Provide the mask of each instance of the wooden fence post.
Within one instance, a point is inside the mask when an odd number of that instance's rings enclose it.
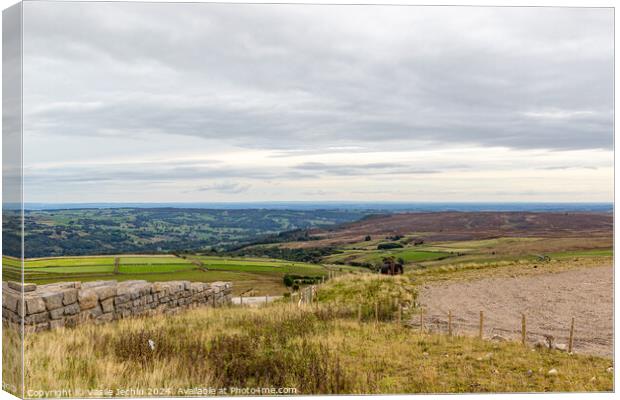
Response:
[[[452,314],[450,309],[448,312],[448,335],[451,336],[452,336]]]
[[[243,303],[243,294],[240,294],[240,304],[242,307]]]
[[[569,339],[568,352],[571,353],[572,353],[573,348],[574,330],[574,317],[572,317],[571,322],[570,332]]]
[[[484,321],[483,323],[484,317],[483,311],[480,311],[479,328],[479,338],[482,339],[483,335],[483,327]]]
[[[402,323],[402,304],[399,303],[398,306],[398,324],[401,325]]]
[[[424,330],[424,311],[422,308],[420,311],[420,331],[423,332]]]
[[[526,343],[526,338],[527,334],[526,329],[526,317],[524,313],[522,313],[521,326],[521,340],[523,345],[527,344]]]

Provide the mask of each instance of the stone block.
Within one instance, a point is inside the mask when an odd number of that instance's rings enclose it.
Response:
[[[103,314],[102,308],[98,303],[97,306],[88,310],[89,313],[91,318],[96,318]]]
[[[26,304],[26,308],[27,314],[35,314],[40,313],[45,311],[46,309],[45,303],[42,298],[37,296],[36,297],[32,296],[34,297],[27,297],[25,298]]]
[[[107,280],[105,281],[96,281],[86,282],[82,284],[82,288],[94,288],[106,286],[110,287],[116,287],[118,282],[115,280]]]
[[[152,289],[153,293],[158,293],[167,292],[169,287],[168,282],[154,282],[152,285]]]
[[[185,288],[185,283],[182,281],[170,281],[168,282],[170,289],[170,293],[177,293],[184,290]]]
[[[48,293],[41,293],[41,297],[45,303],[47,310],[54,310],[63,307],[63,293],[59,292],[50,292]]]
[[[130,298],[129,294],[118,294],[114,299],[114,304],[117,305],[127,303],[130,299]]]
[[[12,281],[8,281],[8,287],[19,292],[32,292],[36,291],[37,287],[37,285],[33,283],[24,283]]]
[[[79,313],[80,311],[80,307],[78,303],[74,303],[65,307],[64,310],[65,315],[75,315]]]
[[[109,313],[114,311],[114,298],[108,298],[106,299],[101,301],[101,303],[102,311],[105,313]]]
[[[17,306],[21,295],[17,293],[13,292],[9,292],[8,290],[3,290],[2,295],[2,306],[14,312],[17,312]]]
[[[3,321],[8,321],[14,323],[20,323],[21,321],[21,317],[19,317],[16,313],[5,308],[2,308],[2,315]]]
[[[66,306],[77,302],[78,300],[78,289],[72,288],[73,289],[70,288],[63,291],[63,304]]]
[[[141,289],[138,287],[133,286],[135,287],[130,287],[128,293],[130,297],[131,300],[135,300],[139,298],[141,295]]]
[[[49,312],[50,318],[50,319],[54,320],[61,319],[65,313],[65,309],[63,308],[60,308],[52,310]]]
[[[44,323],[48,321],[49,319],[48,313],[44,311],[39,313],[27,315],[24,319],[25,324],[31,324],[29,325],[35,324]]]
[[[98,303],[98,299],[97,294],[93,289],[81,289],[78,294],[78,300],[81,310],[85,310],[90,309],[96,307]]]
[[[117,290],[116,286],[106,285],[102,286],[101,286],[93,288],[97,295],[100,300],[103,300],[116,296],[117,292]]]

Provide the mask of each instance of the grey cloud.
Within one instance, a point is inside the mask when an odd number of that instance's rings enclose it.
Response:
[[[432,174],[441,172],[437,170],[421,169],[416,168],[404,163],[397,163],[383,162],[359,164],[330,164],[315,162],[309,162],[295,166],[294,169],[305,171],[314,171],[318,173],[324,174],[345,176],[352,175],[359,175],[366,176],[382,174],[388,174],[392,175],[399,174]]]
[[[215,192],[230,194],[236,194],[248,191],[252,185],[245,185],[237,183],[216,183],[216,184],[201,187],[201,188],[197,189],[198,191]]]
[[[98,135],[147,136],[154,132],[219,140],[244,147],[322,152],[331,147],[359,146],[374,149],[436,149],[446,145],[499,146],[526,149],[611,149],[613,124],[613,10],[576,8],[501,8],[330,6],[32,2],[26,4],[25,57],[26,131],[56,135]]]
[[[303,179],[313,177],[313,175],[296,171],[273,169],[258,166],[245,168],[222,165],[194,165],[187,162],[178,165],[174,163],[166,163],[158,164],[152,163],[108,164],[104,166],[88,165],[57,167],[52,167],[41,169],[29,169],[24,172],[25,185],[32,187],[39,185],[49,185],[65,183],[74,184],[86,184],[100,182],[131,182],[148,184],[189,180],[240,178],[260,180],[275,179]],[[220,185],[219,190],[224,191],[225,187]]]
[[[238,167],[215,161],[203,160],[198,161],[188,160],[163,161],[95,164],[83,164],[34,168],[29,168],[24,171],[25,183],[29,188],[37,185],[111,183],[128,182],[152,184],[190,180],[219,179],[231,179],[240,178],[260,181],[290,179],[315,179],[324,176],[358,176],[420,174],[432,174],[442,172],[438,170],[424,169],[404,163],[381,162],[354,164],[333,164],[310,162],[287,167],[250,166],[246,167]],[[222,193],[239,193],[249,189],[250,185],[219,182],[208,186],[198,187],[198,191],[216,191]],[[451,168],[447,165],[446,170]]]

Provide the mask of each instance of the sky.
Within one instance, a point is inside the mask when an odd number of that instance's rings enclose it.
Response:
[[[212,202],[281,201],[534,201],[565,202],[613,201],[613,9],[353,6],[25,2],[24,7],[24,193],[26,202]]]

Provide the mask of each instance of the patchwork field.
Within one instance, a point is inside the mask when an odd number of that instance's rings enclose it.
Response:
[[[426,242],[418,245],[412,244],[411,236],[406,236],[401,239],[395,240],[389,240],[385,239],[359,242],[348,244],[333,254],[323,257],[324,263],[356,265],[376,268],[382,264],[382,260],[386,257],[393,257],[404,263],[406,271],[423,268],[435,265],[459,265],[464,263],[481,262],[491,262],[525,260],[534,262],[538,260],[563,259],[604,256],[611,257],[613,253],[611,239],[606,237],[583,238],[565,237],[552,238],[530,237],[513,237],[476,240]],[[394,243],[403,247],[389,250],[380,250],[376,247],[381,243]]]
[[[30,259],[26,260],[24,268],[24,281],[43,284],[60,281],[86,281],[112,279],[120,281],[139,279],[150,281],[186,280],[203,282],[222,281],[230,281],[234,283],[234,294],[253,289],[256,295],[280,295],[288,291],[282,282],[285,274],[318,278],[326,275],[328,270],[320,265],[286,261],[286,260],[194,256],[187,257],[140,255],[122,255],[99,257],[92,256],[78,257],[61,257]],[[3,261],[3,280],[20,280],[19,260],[4,256]]]

